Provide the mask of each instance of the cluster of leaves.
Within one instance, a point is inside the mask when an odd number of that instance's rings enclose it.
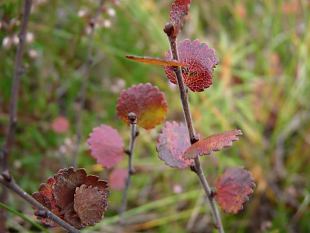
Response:
[[[84,169],[79,169],[75,170],[71,168],[59,170],[54,176],[49,178],[46,183],[41,184],[39,191],[32,194],[33,197],[39,202],[46,207],[56,215],[72,225],[73,226],[79,229],[97,223],[102,219],[103,215],[107,208],[108,189],[108,185],[106,181],[100,180],[97,176],[87,175]],[[45,225],[55,226],[54,222],[53,222],[45,216],[41,216],[40,211],[36,211],[35,213]]]
[[[131,124],[129,115],[133,113],[136,117],[138,126],[147,129],[151,129],[162,122],[165,119],[167,111],[167,104],[165,96],[158,88],[148,83],[146,84],[140,84],[122,91],[120,94],[116,108],[118,117],[126,123]],[[115,167],[124,157],[125,148],[123,140],[117,130],[107,125],[101,125],[101,126],[94,128],[88,139],[88,144],[91,151],[91,155],[97,160],[97,163],[109,169]],[[122,169],[116,168],[110,174],[110,181],[117,181],[116,189],[121,189],[124,185],[124,181],[127,177]],[[121,177],[116,177],[117,175]]]
[[[38,191],[32,196],[58,216],[77,228],[88,226],[100,221],[107,206],[107,182],[98,180],[96,176],[87,176],[86,172],[82,169],[75,170],[71,168],[61,170],[53,177],[48,179],[47,183],[41,185]],[[176,67],[180,67],[186,87],[195,92],[201,92],[212,85],[213,68],[219,63],[214,50],[206,44],[196,40],[192,41],[187,39],[177,45],[178,58],[175,57],[172,51],[168,51],[165,59],[147,57],[127,56],[129,59],[140,62],[164,66],[167,78],[172,83],[177,84]],[[242,132],[238,129],[210,136],[200,140],[192,145],[188,136],[188,129],[183,123],[173,122],[166,122],[157,140],[158,157],[171,167],[181,169],[192,167],[196,158],[232,146],[233,142],[238,140]],[[127,124],[135,124],[147,130],[151,129],[162,123],[165,119],[167,111],[167,104],[164,94],[156,87],[148,83],[146,84],[139,84],[121,92],[116,107],[118,117]],[[112,169],[109,180],[116,183],[115,187],[119,189],[123,188],[124,181],[131,173],[115,167],[124,157],[125,152],[123,140],[117,130],[107,125],[101,125],[94,128],[87,141],[92,155],[104,168]],[[248,196],[252,193],[255,186],[253,178],[250,173],[242,168],[229,168],[216,181],[215,199],[225,212],[236,213],[242,209],[244,203],[248,200]],[[166,33],[175,39],[180,31],[190,6],[191,0],[175,0],[172,5],[170,15],[170,20],[165,29]],[[37,214],[44,224],[53,225],[48,219]],[[57,125],[64,124],[60,121],[55,123],[55,131],[59,131]],[[131,120],[132,113],[135,117],[135,122]]]
[[[218,62],[214,49],[209,48],[207,44],[199,42],[197,39],[193,41],[186,39],[177,44],[177,51],[179,64],[173,66],[172,63],[176,63],[175,57],[173,56],[172,51],[168,51],[165,59],[159,59],[147,57],[127,56],[131,59],[140,62],[165,66],[165,73],[170,82],[177,84],[176,70],[176,66],[181,67],[182,75],[186,86],[193,92],[201,92],[212,85],[213,70]],[[161,134],[158,136],[157,149],[160,159],[164,161],[168,166],[181,169],[191,167],[194,163],[194,159],[202,155],[208,155],[212,152],[221,150],[232,145],[233,142],[239,140],[239,136],[242,135],[241,130],[234,130],[210,136],[191,145],[188,135],[187,127],[183,123],[171,122],[166,122]],[[215,196],[220,206],[227,212],[235,213],[242,209],[243,203],[248,200],[248,196],[253,192],[254,184],[254,180],[250,173],[242,168],[230,168],[223,175],[219,177],[216,185],[217,189]],[[189,9],[191,0],[175,0],[172,5],[170,13],[170,20],[167,24],[164,30],[174,42],[179,33]]]

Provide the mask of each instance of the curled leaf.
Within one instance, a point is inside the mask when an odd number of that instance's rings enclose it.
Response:
[[[202,155],[209,155],[211,152],[216,151],[222,150],[224,148],[232,146],[232,142],[239,140],[239,136],[243,134],[242,133],[241,130],[232,130],[234,131],[229,131],[222,133],[213,135],[199,141],[190,146],[184,153],[183,157],[185,158],[183,159],[194,159]]]
[[[182,72],[184,80],[184,82],[188,88],[195,92],[201,92],[212,84],[213,69],[218,63],[215,53],[214,49],[209,48],[207,44],[201,43],[197,40],[193,41],[186,39],[178,44],[179,58],[180,62],[185,62],[186,66],[182,68]],[[177,79],[173,67],[165,67],[165,71],[168,78],[172,83],[177,84]],[[172,59],[171,51],[167,54],[167,59]]]
[[[254,180],[250,172],[242,168],[230,168],[225,171],[223,175],[218,178],[216,182],[216,193],[215,198],[223,210],[229,213],[236,213],[242,209],[244,204],[248,199],[250,194],[252,194],[255,186]]]
[[[191,145],[189,140],[187,127],[183,123],[171,122],[166,122],[158,138],[157,143],[157,148],[158,154],[160,159],[164,161],[168,166],[176,168],[186,168],[192,165],[193,161],[191,160],[185,160],[182,156],[185,150]]]
[[[149,83],[145,84],[139,84],[121,92],[117,105],[117,115],[125,122],[129,123],[128,116],[129,113],[135,113],[137,117],[137,124],[142,127],[146,129],[151,129],[162,122],[165,119],[167,111],[167,103],[164,94],[160,90]]]
[[[118,132],[113,128],[109,126],[105,125],[101,125],[101,126],[94,128],[87,141],[91,151],[91,155],[96,159],[98,163],[107,168],[111,168],[112,167],[123,159],[124,155],[124,144],[122,139]]]
[[[75,227],[79,229],[88,225],[92,225],[101,220],[103,214],[107,207],[108,187],[107,182],[102,180],[95,176],[88,176],[83,168],[75,170],[71,168],[59,170],[53,177],[49,178],[46,184],[42,184],[39,189],[39,192],[35,192],[32,196],[39,202],[46,207],[56,215]],[[38,215],[38,217],[45,225],[56,226],[49,219]],[[85,216],[86,211],[92,219],[91,221]],[[94,202],[96,199],[96,209],[94,206]],[[90,189],[93,196],[89,195]]]
[[[148,57],[135,56],[131,55],[127,55],[126,58],[127,58],[134,61],[149,64],[163,66],[184,66],[185,64],[181,62],[174,60],[170,60],[158,58]]]
[[[173,36],[176,37],[180,30],[183,25],[184,19],[187,14],[188,14],[190,6],[191,0],[174,0],[174,2],[172,4],[170,12],[170,22],[173,26]]]

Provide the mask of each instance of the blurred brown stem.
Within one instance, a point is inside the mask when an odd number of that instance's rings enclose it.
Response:
[[[91,31],[88,36],[88,40],[87,45],[88,43],[87,58],[85,65],[84,63],[82,74],[83,72],[83,77],[80,91],[78,95],[79,100],[77,109],[76,120],[76,137],[77,137],[75,146],[73,150],[73,154],[72,163],[73,167],[77,167],[77,159],[82,137],[82,119],[83,109],[85,105],[86,94],[90,73],[91,67],[93,63],[93,43],[94,31],[97,19],[99,16],[101,12],[104,2],[104,0],[100,0],[99,5],[96,12],[94,17],[90,20],[89,25],[91,29]]]
[[[9,123],[5,138],[3,147],[2,147],[0,152],[1,168],[2,172],[9,173],[9,167],[8,167],[11,148],[15,135],[15,131],[17,123],[17,106],[19,94],[20,80],[24,72],[23,63],[23,56],[25,48],[25,42],[30,12],[31,10],[32,0],[25,0],[23,6],[23,11],[20,31],[18,35],[19,41],[16,54],[15,61],[14,71],[11,90],[11,94],[9,108]],[[0,231],[5,231],[6,214],[5,214],[4,210],[0,210]],[[6,189],[4,186],[0,197],[1,202],[6,203],[8,198],[8,194]]]
[[[183,111],[189,134],[191,144],[193,144],[199,140],[196,136],[191,115],[187,94],[187,90],[184,84],[183,78],[182,71],[180,67],[174,67],[174,71],[177,78],[178,85],[179,87],[179,91],[183,109]],[[199,156],[194,161],[194,165],[193,170],[197,175],[208,199],[211,207],[211,211],[215,221],[216,226],[220,233],[224,233],[224,230],[220,214],[215,202],[214,197],[212,194],[212,191],[203,171],[200,163]],[[174,27],[170,22],[165,26],[164,31],[168,37],[170,45],[172,55],[174,60],[179,61],[177,46],[176,38],[174,35]]]
[[[43,215],[50,219],[65,229],[69,232],[74,233],[79,233],[80,231],[64,221],[49,210],[27,193],[20,187],[17,185],[13,178],[8,175],[10,174],[3,173],[0,177],[0,183],[1,183],[9,189],[11,190],[22,198],[40,211],[41,211]]]
[[[128,151],[126,151],[126,152],[128,156],[128,175],[126,181],[124,192],[123,191],[122,203],[119,214],[120,214],[120,220],[122,224],[123,218],[123,214],[124,212],[127,208],[128,190],[131,182],[131,177],[134,173],[133,162],[133,153],[135,145],[135,142],[138,135],[137,130],[137,118],[135,114],[133,113],[129,113],[128,116],[128,118],[130,122],[131,133],[130,136],[130,142]]]

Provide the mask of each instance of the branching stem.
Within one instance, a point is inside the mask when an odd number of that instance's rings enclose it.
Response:
[[[42,213],[40,214],[50,219],[71,233],[79,233],[80,231],[64,221],[49,210],[27,193],[20,187],[18,186],[12,177],[11,177],[7,174],[3,174],[1,175],[0,176],[0,183],[1,183],[5,186],[12,191],[36,208]]]
[[[75,147],[74,145],[72,163],[73,167],[77,168],[77,159],[79,151],[82,138],[82,133],[83,109],[85,105],[86,95],[89,79],[91,68],[93,64],[93,59],[94,61],[93,55],[94,51],[93,46],[93,41],[94,33],[96,22],[101,12],[104,2],[104,0],[100,0],[99,5],[96,12],[94,17],[93,17],[89,23],[89,28],[90,26],[91,30],[88,36],[87,41],[88,48],[87,49],[87,59],[83,67],[82,73],[83,77],[80,92],[79,90],[78,96],[79,100],[77,108],[76,121],[76,138],[77,136]]]
[[[180,97],[182,103],[183,111],[188,130],[191,144],[193,144],[199,140],[196,136],[191,115],[188,99],[187,90],[184,83],[181,67],[175,67],[174,70],[177,80],[179,89]],[[220,213],[216,205],[212,191],[203,171],[200,162],[199,157],[197,157],[194,162],[194,166],[192,170],[196,173],[199,178],[200,182],[209,201],[211,207],[211,211],[215,221],[216,227],[220,233],[224,233],[224,230],[221,218]],[[173,32],[174,28],[172,24],[168,23],[165,27],[164,30],[168,37],[170,45],[172,55],[174,60],[179,60],[177,46],[177,41],[175,36]]]
[[[21,29],[19,35],[19,43],[17,49],[15,61],[14,73],[13,77],[9,110],[9,124],[3,147],[2,147],[0,155],[2,172],[0,176],[0,183],[5,187],[9,189],[21,197],[26,201],[43,213],[45,216],[61,226],[65,229],[72,233],[79,233],[80,231],[76,229],[72,226],[64,221],[60,218],[54,214],[36,200],[15,183],[14,179],[10,176],[9,162],[9,158],[11,150],[15,135],[15,131],[17,123],[17,109],[21,77],[24,73],[23,62],[23,56],[25,48],[25,43],[28,23],[32,4],[32,0],[24,0],[23,10],[23,14],[21,22]],[[6,202],[7,196],[5,188],[0,198],[2,202]],[[5,219],[1,219],[2,222]]]
[[[131,177],[134,173],[135,172],[133,166],[133,153],[135,145],[135,142],[138,135],[137,126],[137,118],[135,114],[134,113],[130,113],[129,112],[128,117],[130,124],[131,131],[130,136],[130,142],[128,151],[126,151],[128,156],[128,175],[126,180],[124,192],[123,191],[122,204],[120,210],[120,219],[121,223],[123,219],[123,214],[124,212],[127,208],[127,201],[128,191],[131,181]]]

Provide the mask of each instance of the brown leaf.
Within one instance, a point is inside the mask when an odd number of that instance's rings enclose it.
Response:
[[[192,145],[185,151],[183,155],[184,159],[194,159],[202,155],[209,155],[211,152],[216,151],[222,150],[224,148],[232,146],[232,142],[239,140],[238,136],[242,135],[242,134],[241,130],[232,130],[234,131],[229,131],[222,133],[210,136],[197,142]]]
[[[165,119],[167,111],[167,103],[164,95],[158,88],[154,86],[149,83],[145,84],[139,84],[121,92],[117,105],[117,114],[121,119],[127,123],[129,123],[128,116],[129,113],[135,113],[137,117],[137,124],[142,127],[146,129],[151,129],[162,122]]]
[[[102,191],[97,187],[83,185],[79,187],[76,190],[74,197],[74,209],[80,219],[82,224],[86,226],[91,225],[93,225],[101,220],[103,215],[107,208],[107,193]]]
[[[105,210],[107,206],[108,188],[107,182],[102,180],[95,176],[87,176],[87,175],[84,169],[79,169],[75,170],[72,168],[60,169],[57,174],[54,175],[54,177],[48,179],[47,183],[40,186],[39,192],[34,193],[33,196],[36,200],[46,207],[58,216],[75,227],[79,229],[88,225],[86,220],[84,221],[79,214],[82,212],[82,207],[79,207],[79,213],[75,212],[74,207],[75,205],[80,206],[80,204],[75,204],[75,198],[76,192],[81,186],[90,187],[100,193],[104,200],[103,206],[98,209],[99,213],[93,213],[93,215],[102,215]],[[52,221],[46,218],[42,217],[38,215],[38,218],[45,224],[52,226],[57,226]],[[78,200],[81,201],[81,194]],[[89,199],[84,201],[88,203]],[[93,224],[96,222],[92,222],[88,224]],[[98,205],[101,203],[97,203]]]
[[[216,187],[216,194],[215,198],[223,210],[229,213],[236,213],[242,209],[244,204],[248,199],[250,194],[252,194],[255,186],[254,180],[250,172],[242,168],[228,168],[224,173],[224,174],[217,179],[215,187]]]
[[[174,60],[170,60],[158,58],[148,57],[144,57],[131,55],[127,55],[126,58],[127,58],[134,61],[149,64],[163,66],[185,66],[185,64],[181,62]]]
[[[162,160],[169,166],[176,168],[186,168],[193,164],[192,160],[185,160],[182,156],[184,152],[190,145],[187,127],[183,123],[171,122],[166,122],[163,128],[161,133],[158,138],[157,143],[157,149],[159,157]]]
[[[212,85],[212,81],[213,71],[214,67],[218,64],[214,49],[208,47],[208,45],[204,43],[200,43],[198,40],[192,41],[187,39],[180,42],[178,45],[179,58],[180,62],[185,62],[186,66],[182,68],[182,72],[184,80],[184,82],[188,88],[195,92],[201,92],[205,89]],[[173,67],[165,67],[165,71],[168,78],[172,83],[177,84],[177,79]],[[173,58],[171,52],[168,52],[167,59]]]
[[[58,172],[54,177],[55,177],[56,182],[54,186],[54,194],[56,201],[57,205],[61,208],[64,209],[69,205],[73,203],[73,198],[76,187],[78,187],[82,185],[85,181],[87,175],[84,169],[79,169],[75,171],[72,167],[68,169],[63,169]]]

